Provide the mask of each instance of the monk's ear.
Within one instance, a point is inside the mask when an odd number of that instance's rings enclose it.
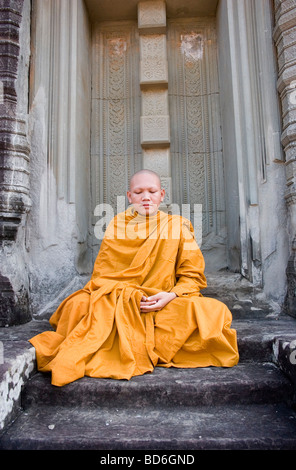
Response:
[[[131,202],[131,192],[129,191],[127,191],[127,197],[130,204]]]
[[[165,194],[165,189],[161,189],[161,195],[162,201],[163,201]]]

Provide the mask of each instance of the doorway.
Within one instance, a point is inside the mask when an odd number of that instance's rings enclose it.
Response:
[[[226,234],[223,157],[220,119],[216,23],[214,17],[169,20],[167,26],[168,86],[170,126],[170,142],[169,161],[172,180],[172,204],[181,208],[186,205],[193,224],[195,207],[202,208],[202,235],[198,234],[206,260],[207,268],[215,271],[226,267]],[[141,95],[139,75],[139,32],[135,21],[108,21],[95,24],[93,34],[92,137],[91,151],[92,179],[92,206],[94,211],[98,204],[110,204],[116,214],[118,207],[118,196],[124,198],[130,176],[144,165],[140,137]],[[100,241],[94,239],[94,253],[97,253],[97,245]]]

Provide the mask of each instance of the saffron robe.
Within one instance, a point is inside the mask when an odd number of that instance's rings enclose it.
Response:
[[[66,298],[49,320],[54,331],[46,331],[29,340],[36,350],[37,366],[40,371],[51,372],[52,385],[62,386],[84,376],[120,379],[127,379],[153,371],[155,366],[189,368],[212,366],[232,367],[237,364],[239,357],[235,330],[231,328],[232,316],[226,305],[216,299],[203,297],[200,291],[207,285],[204,273],[205,264],[203,256],[196,242],[192,225],[188,220],[176,215],[169,215],[161,211],[151,217],[140,216],[132,207],[116,216],[108,226],[98,254],[90,281],[83,288]],[[140,312],[140,302],[143,295],[148,297],[162,291],[173,292],[178,296],[160,310],[147,313]]]

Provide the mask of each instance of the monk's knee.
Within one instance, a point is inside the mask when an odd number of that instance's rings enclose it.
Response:
[[[89,311],[90,295],[85,292],[80,292],[75,295],[69,298],[66,302],[62,309],[59,313],[59,317],[57,320],[57,332],[65,336],[67,336],[72,330],[82,319]]]

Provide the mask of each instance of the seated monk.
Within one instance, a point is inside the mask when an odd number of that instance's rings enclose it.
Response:
[[[49,320],[54,330],[41,333],[30,340],[36,351],[38,370],[51,373],[52,385],[62,386],[84,376],[102,378],[127,379],[153,371],[156,366],[166,367],[189,368],[213,366],[232,367],[238,363],[238,355],[236,331],[230,328],[232,316],[226,305],[215,299],[203,297],[200,291],[206,287],[203,256],[195,240],[193,228],[189,221],[178,215],[169,215],[159,209],[165,193],[161,186],[159,175],[151,171],[141,170],[132,177],[127,195],[131,206],[125,211],[116,215],[107,227],[94,267],[92,277],[85,287],[66,298]]]

